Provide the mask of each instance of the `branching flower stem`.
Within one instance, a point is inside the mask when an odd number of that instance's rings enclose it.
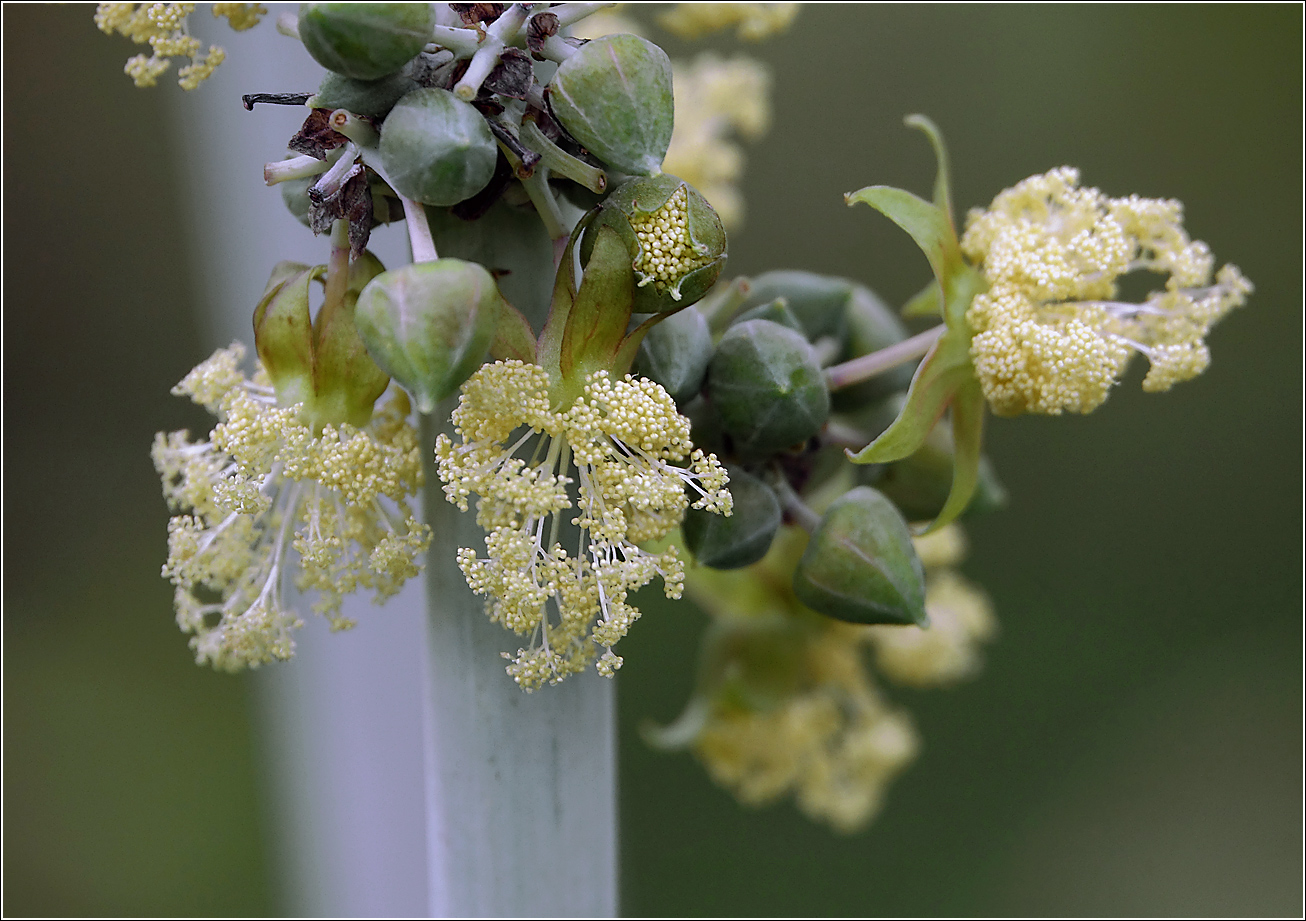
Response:
[[[926,354],[945,330],[945,326],[941,324],[893,345],[826,369],[824,373],[827,387],[832,391],[863,382],[909,361],[917,359]]]

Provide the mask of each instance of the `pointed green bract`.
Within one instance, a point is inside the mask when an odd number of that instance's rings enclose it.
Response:
[[[256,349],[259,359],[273,386],[280,404],[285,406],[311,401],[314,393],[312,328],[309,303],[309,286],[312,279],[325,273],[325,266],[312,267],[284,260],[275,266],[253,318]]]
[[[947,329],[919,365],[902,410],[896,421],[867,447],[848,456],[857,464],[883,463],[904,458],[919,450],[944,411],[951,407],[955,447],[953,483],[947,502],[928,530],[935,530],[957,517],[966,507],[978,482],[984,401],[970,355],[972,333],[965,316],[975,295],[985,289],[985,279],[963,260],[952,219],[948,160],[941,134],[928,118],[913,114],[905,122],[925,132],[934,149],[938,164],[933,205],[903,190],[882,186],[868,187],[845,197],[849,203],[864,202],[880,211],[908,232],[926,255],[936,279],[910,301],[905,311],[917,315],[936,310],[942,313]]]

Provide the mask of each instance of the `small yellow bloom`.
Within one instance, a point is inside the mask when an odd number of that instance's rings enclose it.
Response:
[[[1028,179],[998,195],[988,209],[971,211],[960,246],[979,266],[990,288],[975,297],[965,318],[975,333],[971,346],[972,360],[986,396],[995,414],[1089,412],[1102,403],[1136,351],[1152,363],[1142,388],[1157,393],[1203,372],[1210,360],[1204,340],[1212,325],[1243,303],[1253,287],[1232,264],[1212,276],[1214,261],[1207,244],[1189,239],[1182,226],[1182,204],[1172,200],[1108,197],[1096,189],[1079,188],[1079,171],[1065,167]],[[1139,304],[1116,301],[1118,280],[1137,269],[1168,275],[1165,287]]]
[[[679,525],[689,504],[686,487],[698,492],[694,506],[729,515],[731,506],[726,473],[714,456],[693,449],[686,420],[659,384],[629,376],[614,383],[604,371],[588,376],[583,394],[570,408],[556,409],[550,406],[548,373],[538,366],[510,360],[486,365],[466,382],[453,420],[461,445],[442,434],[435,443],[440,475],[448,501],[467,511],[469,496],[478,495],[477,521],[487,533],[484,558],[471,548],[459,550],[458,563],[474,593],[486,595],[490,619],[532,640],[511,659],[508,672],[527,692],[582,671],[603,648],[596,670],[610,677],[623,662],[611,649],[641,614],[627,595],[661,576],[667,597],[680,597],[685,570],[674,549],[652,554],[637,544],[661,539]],[[580,528],[574,556],[559,541],[564,521]],[[574,503],[568,487],[575,484],[578,515],[564,514]]]
[[[659,17],[662,26],[682,38],[694,39],[736,25],[739,37],[751,41],[757,41],[787,30],[798,13],[799,3],[681,3]]]
[[[294,650],[293,631],[303,624],[297,613],[286,606],[282,595],[293,571],[298,589],[318,594],[314,608],[340,630],[354,625],[339,613],[344,594],[371,588],[380,602],[418,572],[431,532],[414,518],[407,504],[422,480],[416,433],[406,420],[407,400],[399,396],[362,428],[326,425],[318,435],[299,420],[299,406],[279,407],[262,371],[248,381],[239,369],[245,349],[235,343],[196,367],[175,389],[219,417],[207,441],[191,442],[188,432],[158,433],[151,453],[170,506],[179,513],[169,523],[169,556],[162,573],[174,583],[178,625],[189,634],[198,663],[232,671],[290,657]]]
[[[185,90],[195,89],[225,58],[224,50],[213,44],[201,58],[202,41],[190,35],[188,18],[195,8],[194,3],[99,3],[94,18],[97,27],[106,34],[118,33],[138,44],[150,44],[152,56],[137,55],[130,59],[124,69],[139,88],[155,86],[158,77],[169,68],[173,57],[191,58],[189,63],[178,70],[179,84]],[[240,31],[253,27],[267,10],[260,4],[214,3],[214,17],[226,17],[233,30]]]

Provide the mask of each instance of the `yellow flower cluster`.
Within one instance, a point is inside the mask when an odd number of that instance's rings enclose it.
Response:
[[[917,755],[918,741],[910,720],[884,703],[863,669],[860,630],[830,621],[809,642],[805,654],[806,687],[769,709],[719,707],[694,741],[694,750],[716,782],[734,791],[744,804],[762,805],[792,791],[801,810],[843,832],[854,832],[869,822],[879,810],[887,785]]]
[[[673,287],[673,296],[679,298],[677,284],[686,275],[705,264],[708,260],[697,253],[689,234],[686,186],[682,184],[659,209],[646,215],[635,214],[631,216],[630,223],[640,243],[640,254],[633,266],[640,274],[639,286],[654,283],[659,289]]]
[[[697,187],[717,211],[727,230],[740,226],[745,208],[737,184],[743,173],[743,152],[732,136],[754,141],[768,132],[770,121],[770,75],[764,64],[742,56],[725,61],[707,52],[691,63],[674,62],[675,126],[663,169]]]
[[[681,596],[684,568],[674,549],[652,554],[636,545],[661,538],[678,526],[689,504],[686,487],[699,493],[693,507],[730,515],[731,502],[725,470],[714,457],[692,448],[689,424],[660,385],[630,376],[613,382],[605,371],[588,376],[583,394],[567,409],[550,406],[548,374],[540,367],[517,361],[487,364],[466,382],[453,421],[461,445],[442,434],[435,444],[439,470],[447,500],[466,511],[471,494],[478,496],[477,522],[487,532],[485,558],[469,547],[459,551],[458,563],[474,593],[486,595],[490,619],[531,640],[511,661],[507,671],[527,692],[582,671],[603,647],[596,670],[610,677],[623,662],[611,649],[641,614],[627,599],[630,593],[661,576],[668,598]],[[573,505],[573,485],[578,516],[564,515]],[[573,556],[564,548],[561,537],[576,548]],[[574,528],[562,533],[565,517]]]
[[[936,532],[912,539],[925,570],[925,605],[929,621],[928,629],[915,626],[874,626],[866,629],[876,655],[876,664],[886,677],[897,683],[919,687],[949,684],[974,675],[981,663],[977,646],[991,638],[996,631],[996,623],[990,603],[982,591],[958,574],[954,568],[966,554],[965,536],[958,525],[952,524]]]
[[[422,480],[416,434],[407,421],[407,399],[397,397],[364,428],[326,425],[318,435],[298,420],[298,407],[279,407],[261,369],[250,381],[239,371],[245,348],[236,343],[199,365],[173,389],[214,413],[220,419],[206,441],[192,442],[187,432],[158,433],[151,453],[169,504],[178,513],[169,523],[169,556],[162,573],[174,583],[178,625],[189,634],[198,662],[230,671],[292,656],[294,648],[292,633],[303,621],[284,604],[283,591],[297,567],[296,588],[319,594],[314,609],[328,618],[334,630],[354,626],[339,613],[343,596],[363,588],[375,590],[378,603],[419,572],[430,530],[415,520],[407,504]]]
[[[799,3],[681,3],[658,18],[662,26],[682,38],[693,39],[736,25],[739,37],[753,42],[786,31],[796,16],[799,8]]]
[[[194,3],[99,3],[94,17],[97,27],[106,34],[118,33],[138,44],[150,44],[152,54],[148,57],[142,54],[130,58],[124,69],[138,87],[154,87],[159,77],[168,70],[174,57],[190,57],[191,63],[178,70],[179,84],[186,90],[193,90],[225,60],[225,52],[219,46],[210,45],[208,51],[201,56],[201,41],[189,34],[188,17],[195,9]],[[214,16],[225,16],[232,28],[239,32],[252,27],[267,10],[260,4],[222,3],[214,5]]]
[[[1210,361],[1204,338],[1213,324],[1245,301],[1253,286],[1230,264],[1212,276],[1214,260],[1206,244],[1190,240],[1182,226],[1182,204],[1172,200],[1108,197],[1096,189],[1079,188],[1079,171],[1066,166],[1026,180],[998,195],[988,209],[971,211],[961,245],[966,255],[979,264],[990,289],[975,297],[966,319],[975,333],[970,350],[979,379],[995,414],[1089,412],[1102,403],[1135,351],[1144,354],[1152,364],[1142,386],[1149,392],[1163,391],[1202,372]],[[1168,275],[1164,290],[1152,293],[1141,305],[1116,301],[1118,279],[1139,269]]]

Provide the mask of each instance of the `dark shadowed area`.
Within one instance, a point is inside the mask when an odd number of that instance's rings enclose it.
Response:
[[[1250,304],[1213,330],[1209,372],[1163,396],[1139,391],[1140,366],[1091,417],[990,420],[986,447],[1012,497],[1009,509],[973,522],[967,573],[990,591],[1002,628],[978,679],[948,691],[889,693],[913,712],[924,748],[868,831],[844,838],[809,823],[789,804],[743,810],[687,756],[653,753],[638,737],[641,723],[674,718],[691,688],[701,613],[646,598],[646,616],[624,643],[620,683],[623,911],[640,915],[1296,915],[1301,913],[1302,116],[1300,7],[1242,6],[809,6],[788,34],[754,46],[723,33],[706,46],[765,58],[775,73],[774,130],[748,150],[746,227],[731,239],[731,274],[797,267],[853,277],[899,304],[927,281],[927,264],[905,234],[866,207],[845,208],[842,193],[880,182],[928,193],[935,166],[927,144],[901,117],[926,112],[948,138],[958,209],[982,205],[1021,178],[1067,163],[1107,194],[1181,198],[1188,230],[1257,284]],[[202,423],[169,389],[203,354],[190,300],[185,227],[206,218],[183,212],[164,98],[176,85],[138,91],[120,71],[133,46],[94,29],[91,6],[4,6],[4,913],[16,915],[261,915],[276,912],[276,868],[268,864],[247,680],[196,669],[172,619],[170,587],[157,575],[166,551],[165,510],[147,451],[154,432]],[[202,14],[198,27],[231,49],[242,40]],[[699,49],[650,29],[676,59]]]

